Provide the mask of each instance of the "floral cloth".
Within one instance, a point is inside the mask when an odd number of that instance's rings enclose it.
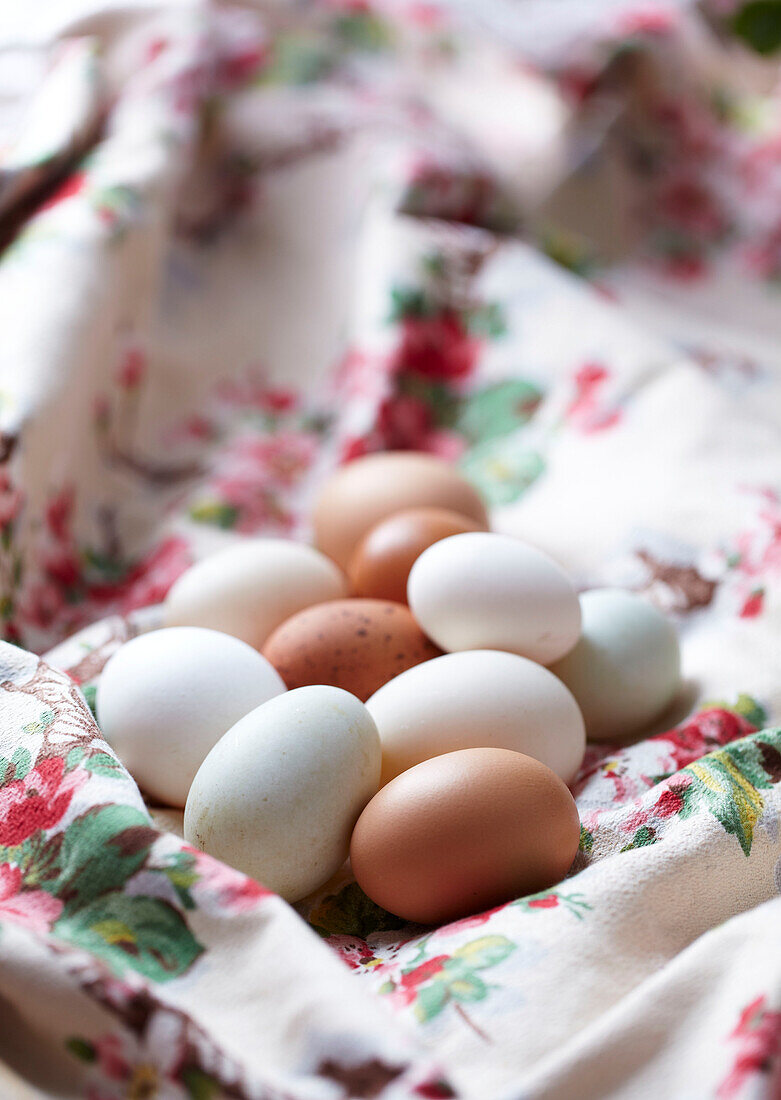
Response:
[[[34,50],[34,96],[23,77],[0,111],[0,323],[0,709],[0,1048],[3,1095],[294,1100],[679,1096],[736,1100],[781,1093],[781,663],[781,357],[778,350],[780,128],[776,50],[781,39],[772,4],[506,3],[207,3],[108,6],[68,0],[69,19]],[[686,684],[674,707],[637,745],[591,748],[574,787],[583,827],[572,874],[556,888],[437,929],[408,926],[368,902],[344,869],[295,911],[256,883],[185,845],[178,812],[150,807],[98,731],[89,709],[103,664],[123,640],[158,623],[157,604],[188,563],[231,539],[258,533],[307,538],[307,507],[329,469],[372,450],[421,449],[450,458],[487,498],[495,526],[546,548],[586,587],[608,583],[636,589],[675,617],[681,636]]]

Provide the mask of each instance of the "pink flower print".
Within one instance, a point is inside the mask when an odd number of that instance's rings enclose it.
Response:
[[[195,856],[197,873],[199,878],[193,889],[199,892],[206,890],[211,895],[216,897],[218,906],[230,913],[237,914],[253,910],[266,898],[275,896],[272,892],[253,879],[231,868],[197,849],[184,845],[182,850]]]
[[[52,923],[59,917],[63,907],[63,902],[43,890],[22,890],[22,871],[16,866],[9,863],[0,864],[0,921],[8,921],[22,925],[36,932],[45,933],[49,931]]]
[[[716,1094],[718,1100],[731,1100],[739,1095],[750,1078],[763,1074],[767,1088],[761,1091],[769,1096],[779,1095],[781,1088],[781,1011],[768,1010],[766,995],[760,995],[742,1010],[737,1025],[728,1038],[739,1044],[739,1052],[729,1073],[722,1082]]]
[[[39,762],[23,779],[13,780],[0,787],[0,845],[7,847],[17,846],[37,831],[49,829],[56,825],[65,814],[75,793],[88,779],[87,773],[77,768],[65,775],[65,760],[61,757],[49,757]]]
[[[618,35],[667,35],[675,28],[677,20],[674,13],[666,7],[659,5],[649,4],[626,13],[622,13],[617,20],[616,28]]]
[[[252,78],[265,64],[269,56],[268,43],[259,41],[246,43],[219,59],[217,66],[217,82],[222,90],[227,91],[234,90],[249,82]]]
[[[621,415],[619,408],[602,406],[604,385],[610,381],[610,373],[603,364],[588,361],[578,369],[574,376],[575,394],[566,411],[566,418],[570,424],[587,434],[608,429],[619,422]]]

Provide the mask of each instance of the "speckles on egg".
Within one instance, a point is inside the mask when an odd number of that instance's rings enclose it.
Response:
[[[291,617],[272,634],[262,651],[290,689],[312,684],[326,684],[343,688],[364,701],[389,680],[410,668],[440,655],[441,651],[425,636],[406,607],[392,602],[367,599],[347,599],[328,602],[308,608]]]

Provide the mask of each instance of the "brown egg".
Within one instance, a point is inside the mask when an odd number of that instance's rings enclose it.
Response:
[[[454,466],[432,455],[414,452],[394,452],[367,456],[350,462],[335,472],[325,484],[316,502],[313,514],[314,536],[317,547],[345,569],[356,545],[371,527],[394,512],[415,507],[435,507],[451,510],[475,520],[483,530],[487,527],[486,509],[478,493],[458,472]]]
[[[331,601],[310,607],[294,615],[274,631],[263,647],[263,654],[277,670],[289,689],[310,685],[328,685],[343,688],[364,701],[389,680],[415,665],[441,655],[441,651],[425,637],[406,606],[392,602],[366,599],[348,599]]]
[[[486,531],[487,527],[476,520],[442,508],[415,508],[397,512],[376,524],[361,540],[351,557],[347,572],[354,595],[391,600],[407,604],[407,580],[411,567],[422,552],[434,543],[450,536],[467,532]]]
[[[545,765],[521,753],[499,748],[469,748],[426,760],[393,779],[367,804],[353,831],[350,855],[356,881],[370,899],[398,917],[426,924],[441,924],[553,886],[567,874],[578,849],[580,829],[577,807],[564,782]]]

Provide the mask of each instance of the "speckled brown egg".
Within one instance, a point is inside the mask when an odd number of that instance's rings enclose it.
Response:
[[[338,469],[324,484],[314,506],[312,517],[315,546],[345,569],[357,544],[372,526],[393,513],[408,508],[433,507],[451,510],[475,520],[482,526],[487,524],[486,508],[478,492],[460,473],[455,466],[434,455],[416,452],[392,452],[365,456],[351,461]]]
[[[578,810],[565,783],[548,767],[526,755],[503,748],[468,748],[429,759],[398,775],[372,798],[356,823],[349,852],[356,881],[370,899],[398,917],[425,924],[439,924],[477,913],[515,898],[550,888],[566,876],[578,850],[580,831]]]
[[[310,607],[294,615],[274,631],[263,648],[263,654],[277,670],[289,689],[318,684],[343,688],[364,701],[383,685],[407,669],[438,656],[442,653],[422,632],[406,606],[393,602],[370,599],[347,599],[331,601]]]
[[[479,521],[444,508],[414,508],[397,512],[376,524],[361,540],[351,558],[347,571],[353,595],[390,600],[407,604],[407,580],[414,561],[433,543],[456,534],[487,530],[486,524]]]

